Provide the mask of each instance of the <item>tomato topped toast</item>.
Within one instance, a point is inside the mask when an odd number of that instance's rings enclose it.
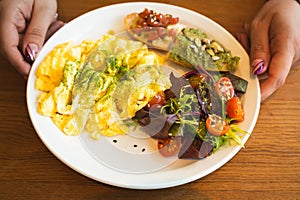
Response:
[[[131,36],[136,39],[145,43],[150,47],[161,50],[168,51],[172,45],[176,37],[176,34],[181,31],[182,27],[179,23],[179,17],[173,17],[172,15],[159,13],[152,10],[145,8],[142,12],[138,13],[131,13],[126,16],[124,20],[124,24],[126,29]]]

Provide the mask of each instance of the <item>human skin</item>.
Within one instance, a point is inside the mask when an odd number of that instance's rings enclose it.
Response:
[[[250,53],[250,62],[252,66],[252,70],[253,74],[263,75],[267,75],[267,77],[261,84],[261,101],[263,102],[279,88],[284,84],[291,68],[300,65],[300,28],[299,24],[300,16],[300,5],[294,0],[270,0],[263,5],[250,24],[245,24],[245,32],[237,35],[238,39],[245,48]]]
[[[15,0],[1,0],[0,3],[0,52],[4,58],[8,60],[11,65],[25,78],[27,77],[30,71],[32,63],[47,38],[63,25],[62,21],[57,20],[57,16],[56,12],[57,8],[57,4],[56,0]]]

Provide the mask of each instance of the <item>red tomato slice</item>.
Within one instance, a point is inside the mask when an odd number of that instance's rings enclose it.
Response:
[[[160,91],[162,92],[158,92],[148,103],[145,107],[146,110],[150,110],[151,107],[156,106],[157,108],[161,108],[161,106],[165,103],[166,97],[165,93],[163,92],[165,91]]]
[[[235,92],[231,81],[228,77],[222,77],[216,82],[215,86],[215,90],[217,93],[218,94],[224,97],[226,101],[230,99],[234,96]]]
[[[206,120],[206,127],[209,133],[216,136],[221,136],[225,134],[229,131],[230,127],[226,121],[219,116],[217,115],[210,115]]]
[[[226,108],[226,112],[228,116],[232,119],[236,120],[236,121],[240,122],[244,120],[244,112],[241,101],[239,97],[233,97],[227,101]]]
[[[181,145],[181,137],[171,137],[169,138],[164,140],[162,139],[158,139],[158,147],[159,151],[163,156],[168,157],[172,156],[177,155],[180,149]]]

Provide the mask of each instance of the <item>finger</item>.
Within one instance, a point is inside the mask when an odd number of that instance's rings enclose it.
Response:
[[[14,24],[9,21],[3,21],[1,25],[1,31],[0,31],[2,35],[1,42],[1,53],[4,57],[4,58],[8,60],[11,65],[14,66],[17,71],[23,76],[27,76],[29,72],[31,67],[24,59],[20,51],[19,50],[19,36],[17,28]]]
[[[250,24],[248,23],[244,23],[244,26],[243,27],[246,34],[249,35],[250,33]]]
[[[56,4],[52,5],[52,1],[49,1],[50,5],[45,3],[42,1],[35,1],[29,25],[24,36],[23,43],[23,52],[26,60],[30,63],[34,61],[37,55],[45,40],[47,31],[49,27],[52,22],[56,12]]]
[[[26,79],[30,71],[31,67],[31,65],[27,62],[24,59],[24,58],[17,47],[11,47],[11,49],[9,52],[8,50],[7,59],[9,61],[11,65],[15,67],[15,68],[18,72],[20,74]]]
[[[47,40],[58,30],[63,26],[64,26],[64,22],[60,21],[56,21],[52,23],[49,28],[46,34],[46,36],[45,40]]]
[[[261,102],[262,102],[275,92],[277,89],[283,85],[287,77],[292,64],[293,58],[293,53],[292,53],[286,49],[279,51],[274,54],[270,63],[269,71],[269,75],[267,79],[261,84]]]
[[[264,18],[259,18],[253,21],[251,25],[250,35],[251,41],[250,48],[251,46],[250,53],[250,61],[252,68],[252,73],[255,75],[260,74],[266,71],[268,66],[270,57],[269,42],[269,29],[270,19],[266,17]]]
[[[250,50],[249,42],[249,38],[247,34],[245,33],[237,33],[236,36],[238,40],[246,51],[248,54]]]
[[[15,68],[21,75],[25,77],[29,74],[31,67],[31,65],[27,62],[25,61],[23,56],[19,50],[18,45],[19,44],[13,45],[15,44],[5,44],[6,51],[5,51],[4,55],[11,65],[15,67]]]

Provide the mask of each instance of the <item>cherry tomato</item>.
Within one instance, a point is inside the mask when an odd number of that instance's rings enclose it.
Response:
[[[217,115],[209,115],[209,116],[206,120],[206,127],[209,133],[216,136],[221,136],[225,134],[229,131],[230,127],[226,121],[219,116]]]
[[[233,97],[227,101],[226,108],[226,112],[229,117],[239,122],[243,121],[244,119],[244,112],[241,101],[239,97]]]
[[[177,155],[180,149],[181,145],[181,137],[170,137],[167,139],[158,139],[158,143],[157,143],[159,151],[163,156],[167,157]]]
[[[158,92],[148,103],[145,107],[146,110],[150,110],[151,107],[156,106],[157,109],[160,109],[163,104],[164,104],[166,99],[166,95],[165,95],[164,91],[160,91],[162,92]]]
[[[224,97],[226,101],[233,97],[235,93],[231,80],[227,77],[222,77],[216,82],[215,87],[215,89],[218,95],[220,95]]]

